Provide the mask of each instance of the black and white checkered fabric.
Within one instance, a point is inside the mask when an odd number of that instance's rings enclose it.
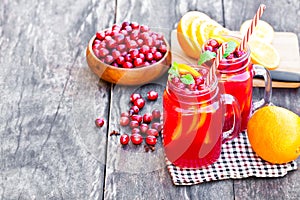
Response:
[[[172,179],[173,183],[176,185],[191,185],[211,181],[227,179],[231,178],[236,179],[244,178],[252,176],[259,177],[281,177],[287,174],[288,171],[295,170],[297,169],[297,163],[294,161],[284,164],[271,164],[263,160],[256,155],[253,151],[248,140],[247,134],[243,131],[237,138],[222,145],[222,151],[221,155],[217,161],[213,164],[204,168],[200,169],[182,169],[173,165],[171,162],[166,159],[167,163],[167,167]]]

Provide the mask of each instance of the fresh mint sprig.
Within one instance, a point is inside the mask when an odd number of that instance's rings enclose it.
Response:
[[[198,65],[201,65],[206,62],[216,57],[216,53],[215,52],[207,51],[203,52],[205,53],[200,54],[200,58],[198,62]]]
[[[182,83],[189,85],[190,84],[194,84],[195,82],[195,81],[192,75],[190,74],[185,74],[187,75],[183,75],[180,79]]]
[[[227,47],[224,54],[223,53],[223,58],[225,58],[231,54],[231,53],[235,51],[237,45],[234,41],[230,41],[227,43]]]

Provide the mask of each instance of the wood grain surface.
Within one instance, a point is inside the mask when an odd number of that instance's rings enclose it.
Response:
[[[127,146],[123,148],[119,145],[118,137],[108,135],[112,130],[127,131],[119,126],[120,113],[129,108],[129,96],[134,90],[144,94],[151,89],[156,89],[160,95],[159,101],[150,103],[142,112],[147,112],[154,108],[161,108],[162,94],[166,80],[165,76],[147,85],[130,87],[114,85],[101,80],[88,68],[85,57],[85,51],[89,40],[97,30],[108,28],[114,23],[120,23],[125,20],[147,24],[152,28],[164,33],[170,43],[171,31],[175,28],[181,16],[188,11],[195,10],[205,12],[220,23],[233,30],[237,30],[242,21],[252,17],[261,1],[213,0],[200,1],[190,0],[149,0],[145,1],[137,0],[89,0],[61,1],[57,0],[45,1],[23,0],[15,1],[3,0],[0,4],[0,112],[0,199],[153,199],[300,199],[300,175],[299,170],[290,173],[284,177],[268,179],[258,178],[218,181],[186,187],[173,185],[165,166],[161,141],[157,146],[156,151],[146,153],[142,147]],[[277,31],[292,32],[300,36],[299,18],[300,8],[298,0],[283,0],[273,1],[264,1],[267,6],[263,19],[271,23]],[[291,110],[300,116],[300,89],[273,89],[273,103]],[[101,128],[96,128],[93,121],[98,117],[105,118],[105,125]],[[254,88],[254,99],[262,98],[263,93],[262,88]],[[299,158],[296,163],[300,164]]]

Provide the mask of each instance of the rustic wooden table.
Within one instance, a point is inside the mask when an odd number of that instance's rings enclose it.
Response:
[[[119,130],[119,113],[129,107],[128,97],[135,89],[143,93],[154,87],[161,94],[164,88],[165,77],[149,85],[138,87],[126,87],[110,84],[101,80],[90,71],[85,60],[85,50],[89,39],[99,30],[124,21],[136,21],[162,30],[169,42],[171,31],[184,13],[191,10],[203,11],[228,28],[237,31],[243,21],[253,16],[261,1],[231,0],[209,0],[189,1],[155,0],[149,1],[127,0],[63,0],[40,1],[28,0],[2,0],[0,6],[0,95],[0,139],[1,143],[0,172],[0,199],[9,199],[269,199],[300,199],[300,174],[298,170],[288,173],[284,178],[253,178],[218,181],[191,186],[174,186],[165,165],[161,144],[157,146],[156,151],[145,153],[143,147],[135,147],[121,148],[116,137],[108,135],[113,130]],[[300,9],[299,0],[282,0],[274,1],[266,0],[267,9],[262,18],[272,24],[275,30],[293,32],[300,36]],[[300,114],[300,93],[299,89],[273,89],[273,103],[282,106]],[[105,126],[99,129],[94,126],[94,119],[99,116],[105,117]],[[263,89],[254,88],[255,100],[262,96]],[[161,109],[161,97],[153,106]]]

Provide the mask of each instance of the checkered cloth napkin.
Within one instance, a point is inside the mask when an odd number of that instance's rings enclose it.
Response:
[[[190,185],[197,184],[210,181],[228,179],[230,178],[235,179],[244,178],[252,176],[259,177],[281,177],[287,174],[288,171],[295,170],[297,169],[297,163],[294,161],[284,164],[271,164],[263,160],[256,155],[253,151],[248,140],[247,134],[243,131],[238,137],[222,145],[222,151],[221,155],[217,161],[213,164],[201,169],[182,169],[173,165],[170,161],[166,159],[167,164],[167,168],[171,176],[172,180],[175,185]]]

